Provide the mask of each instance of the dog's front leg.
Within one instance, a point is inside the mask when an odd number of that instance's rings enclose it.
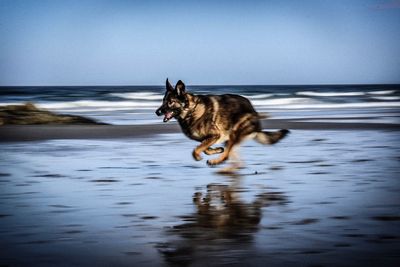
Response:
[[[207,148],[204,152],[205,154],[210,155],[222,153],[224,152],[224,148],[222,147],[212,148],[211,147]]]
[[[220,137],[220,135],[214,135],[212,136],[211,136],[202,141],[201,144],[194,149],[192,154],[194,159],[197,161],[199,161],[202,159],[201,154],[203,152],[218,141]]]

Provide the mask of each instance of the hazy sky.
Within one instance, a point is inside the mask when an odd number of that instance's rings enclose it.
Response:
[[[269,1],[205,1],[129,1],[117,0],[101,1],[71,0],[67,1],[39,0],[26,1],[12,0],[0,0],[0,85],[152,85],[163,84],[167,76],[173,80],[182,79],[191,84],[322,84],[345,83],[400,83],[400,1],[369,0]]]

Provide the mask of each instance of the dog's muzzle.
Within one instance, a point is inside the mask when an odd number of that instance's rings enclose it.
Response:
[[[155,112],[157,116],[165,115],[164,116],[163,122],[167,122],[174,117],[175,113],[172,111],[167,112],[164,108],[160,107],[160,108],[155,111],[157,112]]]

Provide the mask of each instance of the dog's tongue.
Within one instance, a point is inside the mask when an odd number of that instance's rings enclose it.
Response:
[[[168,122],[173,116],[173,112],[169,112],[165,113],[165,114],[163,122]]]

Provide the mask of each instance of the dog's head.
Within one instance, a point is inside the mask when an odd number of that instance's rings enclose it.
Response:
[[[162,105],[155,111],[158,116],[164,115],[163,122],[167,122],[171,119],[176,117],[180,115],[180,114],[186,106],[187,104],[185,85],[180,79],[174,88],[167,79],[166,82],[166,91],[163,100]]]

